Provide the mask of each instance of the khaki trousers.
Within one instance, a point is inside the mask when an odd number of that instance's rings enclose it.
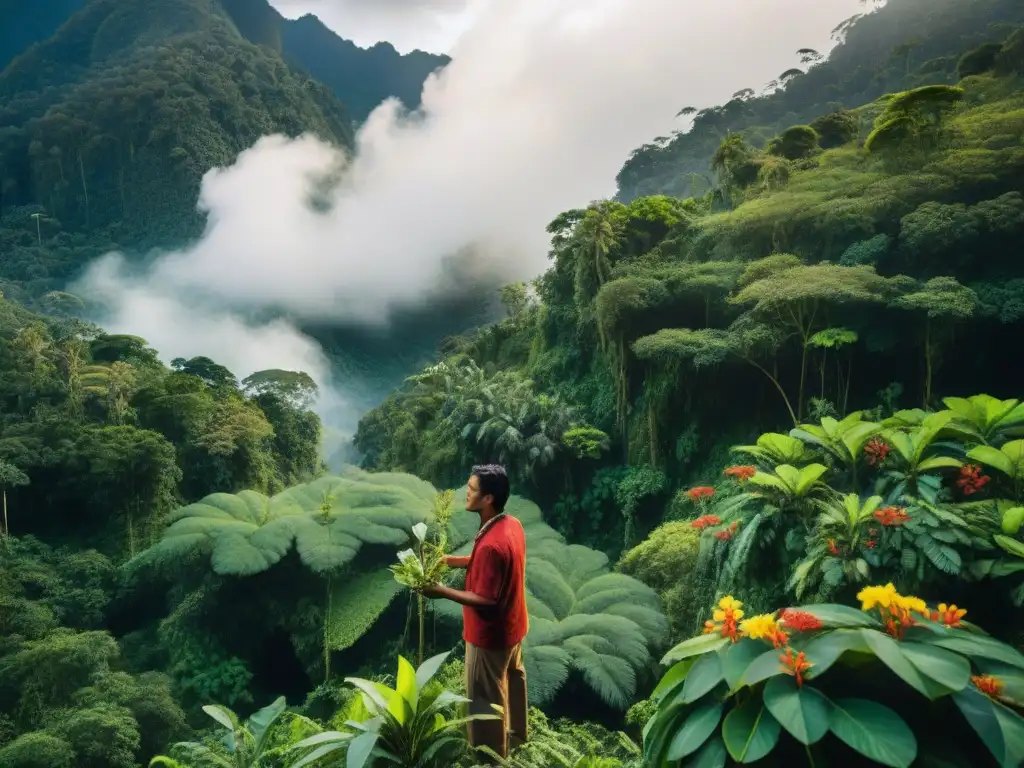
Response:
[[[504,720],[489,720],[471,721],[468,725],[470,744],[474,747],[486,746],[503,758],[507,758],[509,751],[525,742],[528,736],[527,717],[527,687],[521,645],[506,649],[493,650],[483,649],[467,643],[465,664],[467,696],[471,701],[469,708],[470,714],[498,714],[491,705],[502,707],[504,711]]]

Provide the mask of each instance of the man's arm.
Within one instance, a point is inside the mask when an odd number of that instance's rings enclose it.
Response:
[[[448,599],[465,606],[480,608],[497,605],[508,564],[502,554],[490,546],[482,546],[477,549],[473,557],[479,561],[475,565],[477,577],[473,586],[475,591],[459,590],[437,584],[420,590],[425,597]]]
[[[458,590],[440,585],[433,585],[435,586],[426,587],[421,590],[422,594],[429,598],[439,598],[451,600],[459,604],[475,608],[488,607],[496,605],[496,601],[482,596],[470,591]]]
[[[469,567],[471,556],[463,556],[447,555],[445,558],[446,563],[449,568],[456,568],[463,569]]]

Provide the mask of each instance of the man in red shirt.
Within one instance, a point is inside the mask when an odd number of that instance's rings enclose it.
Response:
[[[528,630],[525,582],[526,545],[523,527],[517,519],[505,514],[504,509],[510,493],[509,481],[504,468],[498,465],[474,466],[468,482],[466,510],[479,513],[481,522],[470,556],[447,556],[447,564],[453,568],[467,568],[464,591],[438,585],[425,588],[422,592],[427,597],[448,599],[463,605],[467,697],[471,699],[470,714],[494,714],[493,704],[503,707],[505,720],[470,721],[469,740],[474,747],[486,746],[505,759],[511,749],[527,740],[527,695],[521,643]]]

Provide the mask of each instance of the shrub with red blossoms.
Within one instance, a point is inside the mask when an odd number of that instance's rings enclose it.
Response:
[[[959,478],[957,479],[956,483],[965,496],[975,494],[991,480],[990,476],[982,475],[980,465],[964,465],[960,470]]]
[[[884,526],[891,527],[897,527],[910,520],[909,515],[901,508],[894,506],[888,507],[876,510],[873,517]]]
[[[752,477],[757,473],[756,467],[749,465],[738,465],[727,468],[723,471],[726,476],[735,478],[739,482],[743,482],[750,479]]]
[[[891,449],[890,446],[878,437],[870,439],[863,450],[867,457],[868,464],[872,466],[876,466],[883,463]]]
[[[690,501],[696,503],[706,499],[712,498],[716,492],[714,488],[709,486],[699,486],[689,489],[686,494]]]
[[[707,515],[704,515],[695,520],[690,523],[691,527],[702,531],[710,526],[719,525],[722,521],[718,516],[711,514]]]

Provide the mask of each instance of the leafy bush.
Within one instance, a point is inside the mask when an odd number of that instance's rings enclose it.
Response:
[[[680,644],[667,653],[662,663],[672,664],[653,695],[658,709],[644,729],[644,758],[655,768],[688,758],[706,766],[724,766],[728,758],[743,763],[756,762],[777,750],[786,757],[802,746],[812,763],[855,765],[864,762],[906,768],[920,758],[942,756],[946,765],[977,766],[982,743],[999,765],[1016,767],[1024,758],[1024,720],[1016,709],[1024,705],[1024,655],[963,621],[965,610],[943,604],[931,610],[920,598],[900,595],[891,584],[867,587],[860,591],[861,611],[837,603],[806,606],[745,618],[741,603],[728,596],[721,599],[703,634]],[[963,720],[974,730],[974,745],[964,739]],[[963,718],[956,723],[949,701]]]

